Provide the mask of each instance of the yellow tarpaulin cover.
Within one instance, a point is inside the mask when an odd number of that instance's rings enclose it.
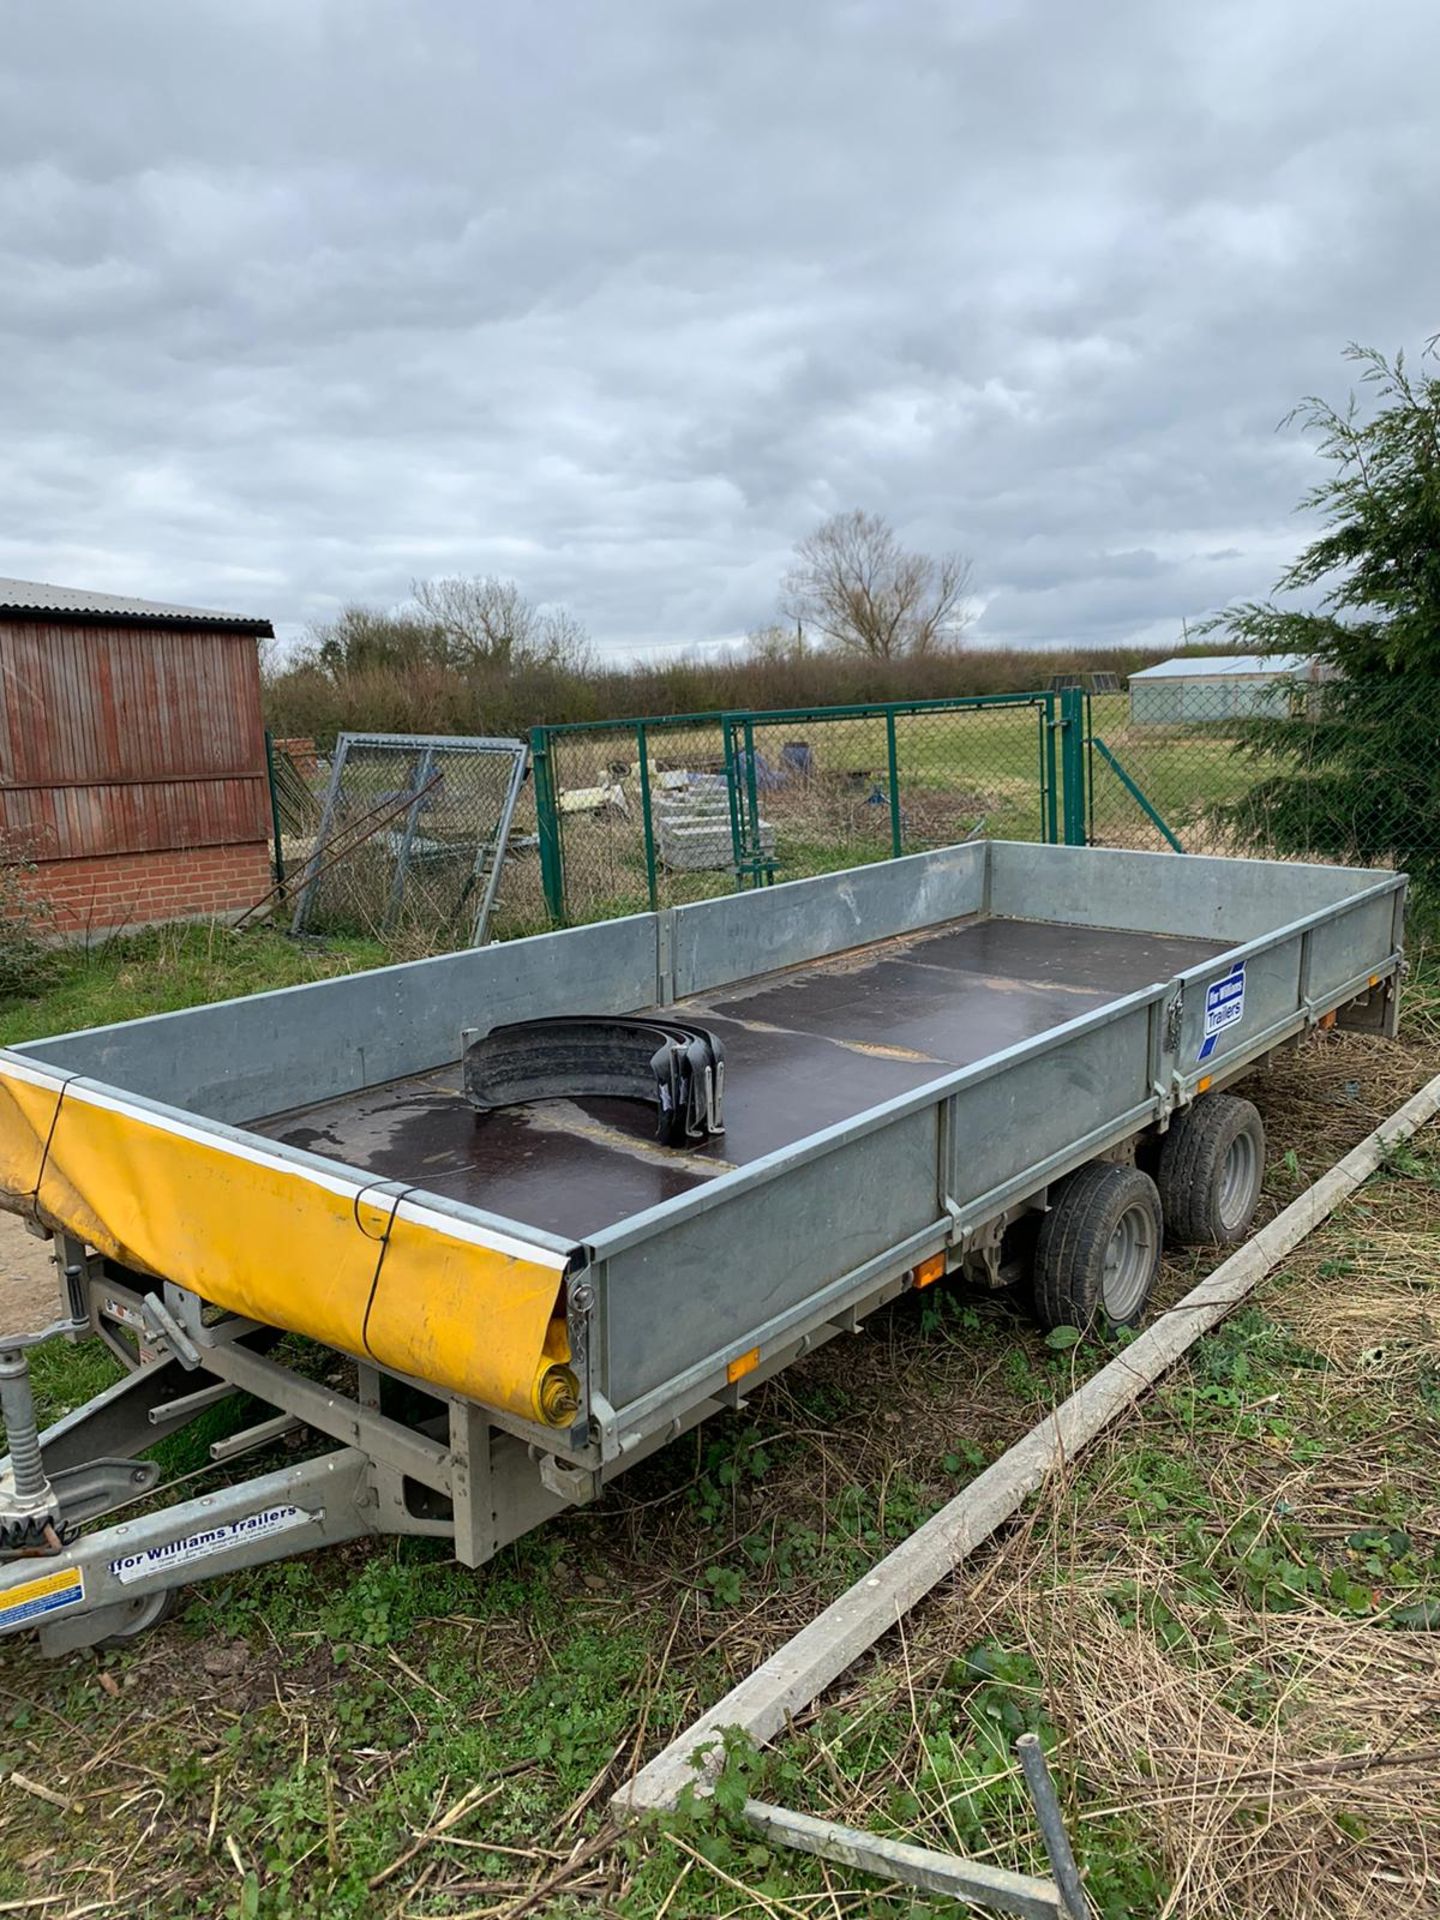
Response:
[[[547,1366],[569,1359],[558,1309],[564,1256],[473,1227],[426,1207],[423,1198],[294,1164],[253,1138],[232,1138],[125,1102],[124,1096],[0,1051],[0,1184],[9,1206],[30,1210],[127,1266],[167,1279],[226,1309],[376,1360],[424,1381],[532,1419],[541,1419],[537,1389]]]

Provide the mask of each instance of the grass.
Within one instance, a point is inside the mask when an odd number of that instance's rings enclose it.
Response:
[[[1355,1885],[1381,1917],[1412,1896],[1434,1778],[1410,1763],[1416,1712],[1437,1685],[1434,1638],[1400,1623],[1402,1610],[1440,1604],[1434,1471],[1440,1387],[1435,1308],[1440,1160],[1429,1137],[1408,1149],[1091,1459],[766,1756],[734,1751],[721,1798],[640,1835],[614,1833],[604,1803],[624,1776],[1025,1431],[1102,1353],[1050,1347],[1014,1300],[946,1288],[906,1298],[628,1475],[597,1507],[572,1513],[468,1572],[427,1541],[357,1545],[190,1589],[176,1618],[131,1648],[43,1663],[26,1644],[7,1643],[0,1712],[0,1900],[52,1899],[39,1913],[288,1917],[518,1915],[925,1914],[930,1906],[758,1843],[726,1810],[747,1789],[1014,1865],[1038,1862],[1010,1746],[1026,1724],[1047,1738],[1097,1902],[1107,1914],[1356,1913]],[[1431,1004],[1415,992],[1407,1043],[1322,1035],[1254,1082],[1276,1149],[1266,1206],[1278,1208],[1434,1069]],[[94,1390],[93,1348],[60,1349],[53,1403]],[[1166,1300],[1190,1285],[1206,1261],[1187,1254],[1167,1265]],[[1400,1759],[1372,1768],[1365,1757],[1398,1730]]]
[[[1178,1371],[920,1621],[897,1660],[822,1709],[801,1738],[833,1764],[802,1772],[802,1803],[853,1823],[899,1828],[912,1840],[1040,1866],[1038,1839],[1007,1745],[1024,1723],[1041,1731],[1064,1789],[1092,1898],[1103,1915],[1398,1915],[1430,1910],[1435,1888],[1428,1852],[1440,1819],[1433,1714],[1440,1691],[1440,1504],[1434,1467],[1440,1432],[1440,1143],[1432,1131],[1379,1174],[1296,1254],[1253,1304],[1200,1343]]]
[[[27,992],[0,999],[0,1046],[319,979],[384,963],[388,956],[378,941],[336,939],[322,943],[297,942],[263,925],[236,932],[217,922],[200,925],[175,925],[135,934],[110,936],[87,947],[52,950],[41,956]]]

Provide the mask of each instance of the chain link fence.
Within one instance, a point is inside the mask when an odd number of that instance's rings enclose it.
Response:
[[[1092,844],[1197,853],[1275,852],[1263,830],[1249,845],[1231,810],[1277,769],[1252,743],[1256,723],[1274,703],[1274,689],[1257,687],[1247,701],[1235,687],[1163,681],[1143,686],[1137,680],[1129,690],[1086,699],[1088,760],[1087,837]]]
[[[1440,681],[1406,681],[1367,687],[1326,678],[1309,668],[1301,672],[1227,670],[1214,676],[1136,675],[1124,694],[1087,699],[1087,836],[1092,843],[1210,854],[1248,854],[1406,868],[1421,895],[1434,890],[1440,858]]]
[[[337,742],[310,851],[294,879],[294,931],[413,937],[435,946],[477,944],[485,940],[527,760],[524,742],[506,739],[342,734]]]
[[[531,733],[543,885],[548,911],[557,924],[639,911],[937,847],[980,835],[1049,840],[1063,837],[1064,791],[1057,760],[1061,696],[1039,692],[915,703],[731,713],[540,728]]]
[[[274,879],[282,899],[288,891],[291,881],[299,876],[314,852],[322,818],[324,797],[330,773],[330,759],[317,752],[314,740],[306,738],[278,738],[266,732],[266,749],[272,829],[272,864]]]
[[[522,782],[521,744],[342,735],[343,769],[302,740],[271,743],[278,876],[306,928],[387,935],[411,930],[435,946],[465,944],[492,895],[491,932],[502,937],[670,905],[985,836],[1204,854],[1246,854],[1403,867],[1412,875],[1412,924],[1422,922],[1440,888],[1440,681],[1401,681],[1376,689],[1237,661],[1212,674],[1184,670],[1014,694],[913,703],[686,715],[535,728],[529,744],[534,780]]]

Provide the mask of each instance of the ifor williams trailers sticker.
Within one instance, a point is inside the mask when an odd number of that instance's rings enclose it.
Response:
[[[1244,960],[1236,962],[1229,973],[1206,988],[1203,1041],[1197,1058],[1203,1062],[1213,1055],[1220,1033],[1243,1018],[1245,999],[1245,965]]]
[[[157,1568],[189,1564],[238,1545],[316,1522],[323,1517],[323,1510],[312,1514],[292,1505],[279,1505],[209,1529],[146,1549],[111,1562],[108,1570],[122,1585],[135,1581]]]

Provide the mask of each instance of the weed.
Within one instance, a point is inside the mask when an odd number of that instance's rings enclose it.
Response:
[[[692,1503],[706,1526],[714,1526],[727,1516],[733,1516],[736,1502],[745,1489],[764,1480],[773,1462],[770,1448],[754,1423],[739,1424],[720,1420],[701,1430],[698,1440],[701,1455],[700,1468],[691,1491]]]
[[[53,915],[35,888],[37,869],[26,842],[0,829],[0,1005],[10,998],[40,991],[53,971],[56,955],[45,939]]]
[[[722,1607],[731,1607],[739,1604],[742,1593],[742,1581],[740,1573],[732,1567],[721,1565],[713,1565],[705,1569],[703,1577],[713,1604]]]
[[[1382,1171],[1389,1177],[1422,1182],[1431,1188],[1440,1187],[1440,1160],[1419,1146],[1413,1140],[1392,1142],[1387,1149],[1382,1163]]]

